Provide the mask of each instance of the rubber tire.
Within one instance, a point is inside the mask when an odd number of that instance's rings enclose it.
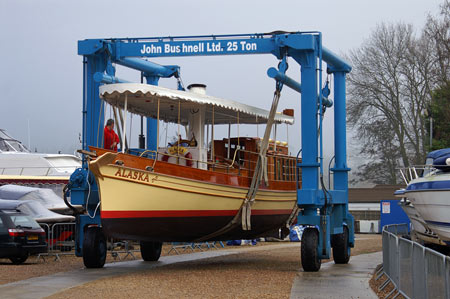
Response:
[[[160,257],[162,249],[162,242],[147,242],[141,241],[140,243],[140,247],[141,255],[144,261],[158,261]]]
[[[302,236],[301,245],[301,260],[302,266],[305,272],[316,272],[320,270],[321,264],[321,260],[318,254],[318,247],[319,237],[317,229],[313,228],[306,228],[303,232]]]
[[[83,251],[83,261],[86,268],[102,268],[105,263],[107,253],[106,240],[101,227],[88,227],[84,234]]]
[[[335,264],[346,264],[349,262],[351,253],[350,251],[350,247],[348,241],[348,228],[344,225],[343,233],[334,235],[332,235],[332,245],[333,257]]]
[[[20,256],[11,257],[9,258],[11,262],[15,265],[23,264],[27,259],[29,255],[27,254],[29,253],[26,253]]]

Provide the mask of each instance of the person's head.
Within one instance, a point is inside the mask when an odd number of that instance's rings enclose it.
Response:
[[[108,119],[106,125],[109,129],[113,129],[114,124],[114,120],[112,119]]]

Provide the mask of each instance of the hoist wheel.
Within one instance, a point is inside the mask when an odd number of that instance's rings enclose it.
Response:
[[[101,227],[88,227],[84,233],[83,252],[83,261],[86,268],[102,268],[105,263],[107,251],[106,240]]]
[[[321,259],[319,259],[318,251],[319,237],[317,229],[313,228],[306,228],[302,234],[301,247],[301,260],[304,271],[309,272],[316,272],[320,269],[321,265]]]
[[[144,261],[158,261],[160,257],[162,248],[162,242],[147,242],[141,241],[140,244],[140,249],[142,257]]]
[[[347,226],[344,226],[343,231],[343,233],[339,234],[332,235],[331,238],[331,242],[334,262],[337,264],[346,264],[349,262],[350,256],[350,247],[348,243],[348,230]]]

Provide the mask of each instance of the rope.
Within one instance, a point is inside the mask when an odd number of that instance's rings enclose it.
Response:
[[[160,99],[158,98],[157,115],[157,138],[156,151],[158,151],[159,145],[159,135],[160,119]]]
[[[267,158],[266,156],[268,148],[270,135],[274,121],[280,97],[281,86],[277,84],[277,87],[274,96],[271,108],[267,122],[264,136],[261,142],[260,151],[251,184],[244,201],[242,209],[243,209],[242,226],[243,230],[251,230],[251,207],[254,202],[261,180],[264,178],[267,185]]]
[[[178,107],[178,116],[177,133],[177,143],[179,146],[179,142],[181,138],[180,133],[180,118],[181,100],[179,100]],[[178,155],[178,150],[177,152],[177,157]],[[178,163],[178,158],[177,160],[177,165]]]

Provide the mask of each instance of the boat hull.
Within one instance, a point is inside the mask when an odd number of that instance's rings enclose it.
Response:
[[[446,243],[450,246],[450,174],[444,173],[445,174],[433,175],[411,181],[406,190],[405,194],[410,201],[431,230],[435,233]]]
[[[233,217],[229,216],[185,217],[152,217],[138,218],[134,217],[126,218],[102,218],[102,225],[106,235],[120,239],[127,239],[143,241],[184,242],[193,242],[217,231],[225,226],[231,221]],[[253,215],[251,221],[252,231],[242,231],[240,226],[227,232],[204,240],[205,241],[219,241],[239,239],[253,239],[259,237],[278,237],[279,233],[278,230],[286,221],[289,215]]]
[[[108,236],[124,239],[156,241],[194,241],[209,235],[219,230],[228,224],[238,212],[247,193],[247,188],[217,184],[159,173],[155,171],[151,172],[112,164],[104,165],[93,171],[97,178],[101,200],[101,218],[103,229]],[[242,231],[240,221],[233,229],[209,238],[210,240],[246,239],[269,235],[285,225],[296,203],[296,195],[295,190],[267,190],[260,189],[257,193],[252,209],[251,223],[252,231]]]
[[[431,243],[441,245],[446,245],[439,238],[428,226],[425,221],[420,215],[412,204],[401,204],[402,208],[407,215],[410,220],[412,225],[412,229],[416,235],[416,237],[426,243]]]

